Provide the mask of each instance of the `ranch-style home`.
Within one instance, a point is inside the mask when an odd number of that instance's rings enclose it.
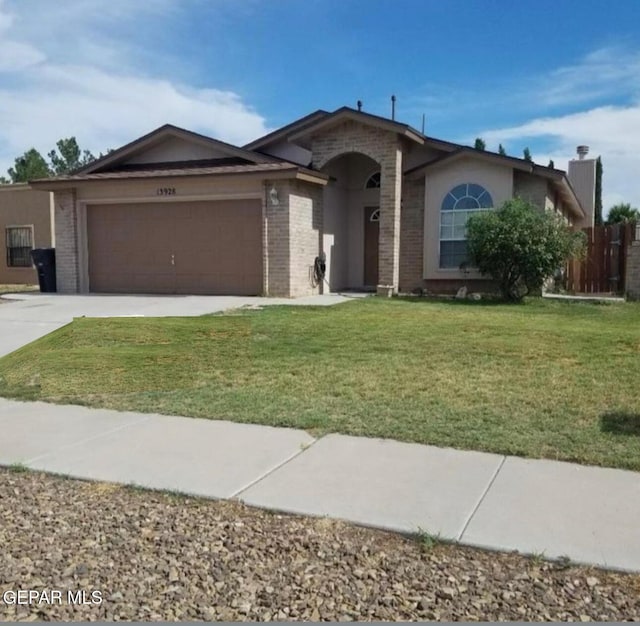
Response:
[[[461,265],[466,259],[465,223],[470,214],[496,207],[514,196],[522,196],[541,208],[561,213],[575,228],[590,225],[593,219],[595,160],[579,158],[570,162],[570,173],[428,137],[406,124],[345,107],[332,112],[319,110],[242,147],[238,147],[166,124],[68,176],[31,182],[34,188],[54,192],[57,286],[61,292],[101,292],[264,295],[292,297],[339,290],[374,290],[383,295],[419,290],[450,292],[465,284],[478,291],[487,286],[478,273]],[[324,280],[319,275],[320,261],[324,261]]]

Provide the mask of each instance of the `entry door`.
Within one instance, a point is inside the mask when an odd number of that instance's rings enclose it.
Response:
[[[379,229],[380,211],[379,207],[365,207],[364,212],[364,286],[376,286],[378,283],[378,264],[379,242]]]

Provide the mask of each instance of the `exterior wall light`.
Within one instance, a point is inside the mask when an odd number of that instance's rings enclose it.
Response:
[[[278,206],[279,204],[279,199],[277,190],[273,184],[269,192],[269,198],[272,205],[273,206]]]

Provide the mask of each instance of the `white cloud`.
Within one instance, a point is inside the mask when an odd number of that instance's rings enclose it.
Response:
[[[80,0],[61,0],[55,3],[36,3],[45,14],[39,14],[38,27],[23,18],[29,9],[29,2],[10,5],[0,0],[0,139],[0,175],[4,174],[15,158],[31,147],[36,147],[44,156],[61,137],[76,136],[81,147],[96,153],[120,146],[165,123],[171,123],[236,144],[242,144],[269,131],[262,116],[245,103],[237,93],[211,87],[197,88],[159,76],[152,76],[132,64],[140,58],[132,53],[129,42],[115,40],[116,34],[105,35],[105,23],[123,25],[139,18],[144,10],[159,18],[179,5],[173,0],[157,0],[141,3],[119,0],[104,1],[103,10]],[[83,43],[63,51],[51,32],[83,32]],[[49,30],[47,35],[41,27],[44,23]],[[28,66],[28,71],[15,72]]]
[[[622,46],[613,46],[598,49],[588,54],[578,63],[558,68],[547,75],[533,79],[523,92],[533,99],[537,106],[547,107],[571,104],[592,103],[600,99],[640,94],[640,51],[630,50]]]
[[[628,202],[635,206],[640,206],[640,150],[637,139],[640,135],[640,103],[627,106],[606,106],[567,115],[535,119],[516,127],[488,130],[481,133],[489,144],[527,145],[527,140],[543,139],[547,147],[545,156],[534,154],[534,160],[545,165],[550,157],[558,168],[566,169],[568,160],[575,157],[575,146],[584,144],[590,146],[590,157],[602,156],[603,166],[603,204],[605,212],[614,204],[621,201]]]

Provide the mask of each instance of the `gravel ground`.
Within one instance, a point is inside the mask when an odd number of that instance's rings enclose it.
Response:
[[[407,538],[324,519],[279,515],[227,502],[217,502],[112,485],[84,482],[30,472],[0,469],[0,621],[7,620],[314,620],[640,620],[640,575],[629,575],[525,558],[516,554],[499,554]],[[7,604],[7,593],[21,589],[61,593],[61,605],[40,596],[29,605]],[[85,604],[69,604],[68,592],[85,591]]]

